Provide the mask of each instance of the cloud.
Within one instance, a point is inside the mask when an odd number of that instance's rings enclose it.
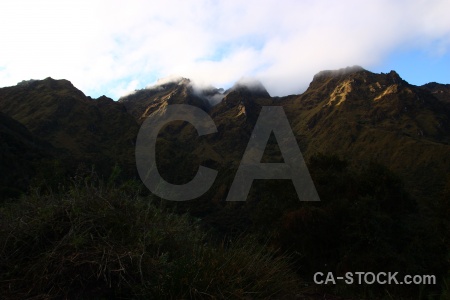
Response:
[[[243,76],[254,77],[262,81],[271,95],[284,95],[303,91],[317,71],[358,64],[370,69],[384,60],[390,53],[399,49],[416,49],[434,56],[450,55],[450,19],[447,14],[450,9],[450,2],[443,0],[358,1],[354,0],[332,1],[320,0],[288,1],[217,1],[207,0],[185,1],[81,1],[71,2],[46,0],[42,1],[17,1],[7,0],[0,3],[0,35],[2,39],[0,50],[0,86],[13,85],[25,79],[51,77],[68,79],[87,94],[95,96],[103,94],[117,98],[129,89],[142,88],[159,78],[174,74],[192,79],[193,81],[227,88]]]

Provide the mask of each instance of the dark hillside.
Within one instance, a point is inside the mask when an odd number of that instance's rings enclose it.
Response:
[[[51,78],[46,79],[26,81],[14,86],[0,89],[0,111],[21,123],[33,134],[48,142],[54,147],[62,150],[71,160],[89,165],[96,165],[98,169],[107,172],[115,164],[121,165],[129,174],[134,172],[134,141],[138,128],[136,121],[127,112],[123,105],[103,96],[98,99],[87,97],[67,80],[55,80]]]

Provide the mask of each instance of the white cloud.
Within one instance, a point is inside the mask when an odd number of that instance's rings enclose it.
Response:
[[[158,78],[173,74],[190,78],[201,83],[227,87],[243,76],[251,76],[261,79],[272,95],[282,95],[299,92],[306,87],[314,74],[323,69],[337,68],[358,64],[368,68],[376,65],[391,52],[400,48],[420,49],[434,56],[449,54],[450,50],[450,5],[449,1],[399,0],[360,1],[354,0],[332,1],[321,0],[287,1],[213,1],[209,0],[187,1],[51,1],[17,1],[7,0],[0,3],[0,86],[13,85],[24,79],[52,77],[68,79],[90,96],[104,94],[117,98],[128,89],[141,88]]]

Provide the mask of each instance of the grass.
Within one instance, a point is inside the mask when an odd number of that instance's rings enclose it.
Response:
[[[290,269],[288,259],[273,252],[253,238],[243,236],[233,241],[216,243],[211,240],[208,233],[201,229],[199,223],[187,215],[179,215],[166,210],[161,204],[155,204],[148,198],[139,197],[137,192],[131,193],[129,188],[117,188],[107,184],[101,184],[93,176],[89,180],[81,179],[57,192],[43,194],[36,189],[18,201],[3,204],[0,209],[0,294],[9,299],[93,298],[141,299],[165,299],[170,298],[213,299],[220,298],[251,299],[292,297],[300,292],[300,281]]]

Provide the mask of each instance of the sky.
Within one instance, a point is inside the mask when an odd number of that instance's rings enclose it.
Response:
[[[320,71],[359,65],[370,71],[380,73],[395,70],[410,84],[421,85],[430,82],[450,83],[450,0],[343,0],[339,1],[323,0],[241,0],[215,1],[211,0],[119,1],[115,0],[103,1],[1,0],[0,5],[0,87],[14,85],[23,80],[51,78],[69,80],[87,95],[96,98],[104,94],[116,100],[121,96],[154,84],[158,79],[170,76],[182,76],[190,79],[196,84],[227,88],[242,78],[254,78],[261,81],[273,97],[304,92],[314,75]]]

